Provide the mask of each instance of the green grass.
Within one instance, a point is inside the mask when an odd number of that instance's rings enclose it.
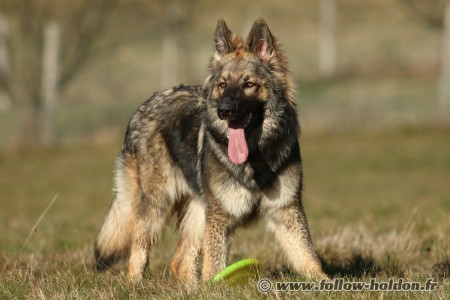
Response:
[[[237,289],[224,286],[203,286],[189,294],[179,287],[168,270],[168,263],[176,245],[176,233],[170,228],[151,253],[151,268],[146,273],[142,284],[130,287],[121,275],[97,274],[92,271],[92,243],[110,203],[114,158],[120,148],[120,139],[108,144],[80,143],[69,144],[53,150],[22,150],[0,155],[0,298],[50,298],[54,299],[81,298],[153,298],[168,299],[191,298],[269,298],[297,296],[304,298],[330,299],[335,297],[404,299],[411,297],[422,299],[445,297],[450,293],[448,284],[450,223],[448,217],[450,210],[450,132],[443,128],[397,127],[389,130],[333,132],[320,134],[304,131],[301,142],[305,168],[305,184],[304,201],[314,241],[329,274],[351,280],[368,281],[371,276],[381,280],[391,277],[403,277],[407,280],[424,282],[429,276],[439,280],[439,290],[433,293],[330,292],[298,293],[285,294],[272,292],[264,296],[257,291],[255,281]],[[263,276],[280,281],[301,280],[285,265],[282,253],[271,234],[266,231],[262,222],[237,231],[230,254],[230,262],[247,257],[255,257],[264,263],[265,270]],[[58,197],[26,245],[26,237],[37,220],[56,193]],[[123,265],[119,265],[117,271],[124,271]]]

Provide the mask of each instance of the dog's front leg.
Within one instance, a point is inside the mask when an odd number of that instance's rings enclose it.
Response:
[[[305,214],[300,202],[295,202],[288,206],[271,209],[267,215],[268,219],[268,227],[273,230],[274,234],[284,251],[289,262],[297,273],[312,279],[324,278],[328,278],[322,270],[321,264],[312,243]]]
[[[207,215],[203,239],[203,258],[202,277],[204,281],[207,281],[220,271],[225,268],[228,255],[230,240],[229,236],[230,236],[225,216],[215,209],[210,209]]]

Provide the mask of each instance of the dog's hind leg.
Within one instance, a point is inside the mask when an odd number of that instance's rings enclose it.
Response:
[[[139,191],[132,208],[134,217],[131,221],[132,227],[131,245],[128,270],[128,279],[131,281],[137,281],[141,280],[145,269],[148,264],[148,255],[152,246],[162,234],[165,225],[172,212],[173,206],[167,195],[167,179],[165,173],[154,164],[139,163],[139,177],[138,179]]]
[[[164,202],[165,198],[161,193],[156,193],[156,195],[149,195],[141,194],[137,211],[137,218],[133,225],[128,271],[128,279],[133,282],[141,280],[145,269],[148,264],[148,256],[152,246],[158,239],[161,235],[171,213],[171,207]]]
[[[144,271],[148,264],[148,258],[151,242],[147,236],[145,236],[145,231],[143,232],[135,231],[130,251],[130,255],[128,269],[128,279],[132,282],[136,282],[142,280]]]
[[[187,205],[183,209],[180,213],[181,220],[179,226],[180,236],[180,240],[170,264],[170,268],[174,275],[183,282],[189,285],[195,285],[198,281],[199,273],[198,266],[198,262],[202,246],[202,238],[204,229],[205,217],[205,207],[200,201],[195,198],[191,198]]]

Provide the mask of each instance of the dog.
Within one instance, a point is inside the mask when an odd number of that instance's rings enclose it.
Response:
[[[138,108],[128,125],[122,150],[116,161],[114,199],[94,245],[96,268],[103,271],[121,258],[128,258],[128,279],[133,282],[141,280],[148,261],[149,252],[172,215],[177,214],[180,239],[170,264],[171,271],[183,282],[190,284],[207,281],[226,267],[231,237],[235,228],[258,216],[266,220],[295,271],[309,278],[326,278],[312,243],[302,202],[302,162],[299,144],[299,129],[292,81],[284,54],[264,20],[260,18],[254,22],[246,41],[232,33],[223,19],[219,19],[214,36],[214,51],[209,63],[209,72],[202,86],[180,86],[155,94]],[[203,261],[200,269],[200,257]]]

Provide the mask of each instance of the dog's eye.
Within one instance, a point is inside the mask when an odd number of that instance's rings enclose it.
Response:
[[[221,82],[221,84],[220,82],[218,86],[223,89],[226,88],[227,85],[226,82]]]
[[[256,85],[252,82],[249,81],[245,83],[244,86],[244,87],[249,88],[253,87],[254,86]]]

